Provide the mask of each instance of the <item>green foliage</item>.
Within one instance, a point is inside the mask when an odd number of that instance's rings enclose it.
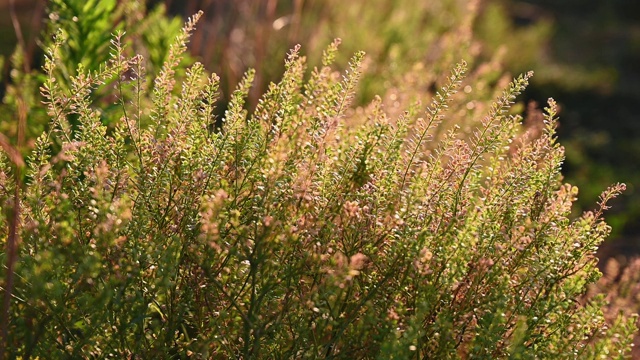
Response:
[[[108,46],[111,35],[122,28],[122,24],[114,20],[122,16],[124,6],[118,6],[117,0],[91,0],[83,2],[71,0],[53,0],[49,6],[50,28],[49,33],[53,33],[59,28],[67,40],[63,45],[63,52],[65,56],[65,67],[63,71],[69,71],[73,75],[73,70],[80,66],[90,71],[94,71],[108,59]]]
[[[55,0],[49,4],[49,28],[48,35],[58,33],[65,41],[60,44],[61,50],[60,63],[58,69],[60,77],[68,80],[69,76],[75,75],[79,66],[89,71],[96,71],[110,58],[109,47],[112,34],[122,32],[126,28],[129,33],[128,37],[129,45],[133,47],[133,51],[144,55],[148,58],[151,72],[155,74],[164,62],[168,54],[169,46],[180,33],[181,23],[179,18],[166,18],[164,7],[158,6],[145,17],[146,9],[143,3],[132,1],[122,1],[110,0],[102,1]],[[47,43],[52,39],[46,39]]]
[[[86,77],[102,71],[103,77],[102,81],[94,91],[91,101],[102,107],[102,121],[118,120],[109,112],[118,110],[110,97],[114,94],[113,89],[115,77],[105,77],[109,72],[101,68],[109,59],[113,58],[111,43],[114,34],[122,34],[125,28],[128,30],[127,42],[118,56],[126,56],[131,57],[135,54],[142,54],[148,57],[147,72],[140,81],[140,86],[150,77],[158,74],[169,53],[169,45],[180,32],[180,20],[176,18],[168,19],[164,16],[164,8],[158,7],[145,18],[146,9],[143,4],[135,1],[102,1],[56,0],[49,3],[49,17],[48,30],[44,35],[43,41],[47,46],[48,51],[45,55],[55,59],[56,65],[50,69],[54,72],[45,76],[39,71],[24,72],[24,62],[31,59],[24,59],[23,49],[17,47],[11,59],[11,76],[6,83],[6,92],[0,105],[1,118],[0,129],[25,156],[34,147],[35,138],[45,130],[49,119],[39,96],[43,84],[55,80],[59,88],[68,91],[72,89],[74,78],[84,72]],[[66,119],[71,127],[76,127],[76,116]],[[122,101],[127,101],[131,92],[123,91],[119,95],[123,97]],[[146,87],[138,95],[145,97]],[[57,99],[62,103],[69,103],[69,100]],[[182,65],[176,70],[183,71]],[[118,76],[128,76],[124,72]]]
[[[63,82],[60,77],[69,43],[59,36],[47,52],[42,90],[50,123],[27,160],[27,186],[20,192],[19,233],[20,243],[5,350],[14,358],[382,358],[566,358],[625,357],[629,352],[634,320],[622,316],[604,331],[603,300],[576,301],[599,276],[593,253],[610,230],[601,218],[607,202],[625,188],[618,184],[604,192],[598,209],[572,221],[568,217],[578,189],[560,182],[563,151],[555,136],[557,105],[552,99],[537,123],[524,128],[512,107],[532,76],[531,72],[506,83],[496,79],[492,62],[469,70],[466,61],[455,65],[449,74],[418,68],[407,73],[407,85],[375,99],[364,108],[353,105],[366,60],[363,52],[353,55],[343,76],[331,67],[340,41],[335,41],[324,53],[321,65],[308,72],[296,46],[287,56],[283,78],[270,85],[253,112],[245,108],[256,73],[248,70],[234,92],[218,128],[213,126],[220,79],[196,62],[183,73],[178,71],[188,38],[201,14],[195,15],[169,47],[157,75],[145,75],[143,56],[127,57],[122,34],[115,35],[106,64],[77,66]],[[9,159],[2,154],[0,164],[0,199],[10,199],[18,183]],[[12,201],[2,201],[0,239],[9,239]],[[437,77],[443,85],[435,94],[417,84]],[[414,99],[429,99],[426,108]]]
[[[9,78],[6,81],[7,85],[5,89],[5,93],[0,104],[0,131],[13,141],[13,145],[18,145],[22,147],[20,150],[26,151],[34,138],[43,131],[47,121],[46,114],[39,102],[37,91],[38,86],[41,80],[39,74],[35,72],[26,73],[23,69],[25,61],[22,50],[19,46],[14,52],[10,59],[11,69]]]

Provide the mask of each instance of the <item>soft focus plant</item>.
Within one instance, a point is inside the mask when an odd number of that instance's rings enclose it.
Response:
[[[599,276],[593,252],[610,230],[601,217],[608,201],[625,188],[617,184],[604,192],[598,209],[572,221],[568,217],[578,189],[561,182],[562,149],[555,140],[557,105],[553,100],[523,128],[520,116],[511,113],[515,98],[528,84],[530,73],[515,78],[490,100],[495,88],[487,83],[493,65],[479,66],[469,73],[463,60],[446,76],[417,68],[407,74],[408,86],[394,90],[363,107],[352,106],[365,57],[358,51],[342,76],[331,67],[340,41],[334,41],[322,55],[322,65],[308,72],[298,46],[287,55],[283,77],[263,94],[254,111],[247,111],[245,103],[256,73],[249,69],[233,93],[223,118],[215,119],[219,79],[197,62],[182,74],[176,71],[200,13],[190,19],[172,45],[160,71],[147,82],[144,56],[127,57],[122,34],[114,37],[108,62],[93,70],[80,66],[64,86],[58,78],[66,46],[59,35],[47,52],[42,90],[50,122],[23,167],[14,157],[2,155],[0,166],[0,238],[7,244],[1,258],[7,266],[3,292],[10,301],[2,350],[11,358],[382,358],[623,358],[629,354],[635,318],[622,317],[605,328],[603,297],[576,301]],[[417,85],[426,78],[441,78],[442,85],[434,95]],[[94,99],[109,90],[117,110],[106,111]],[[21,186],[19,171],[26,171],[26,185]],[[17,260],[9,250],[18,249]]]
[[[627,257],[623,256],[609,258],[604,264],[603,269],[604,274],[596,283],[591,285],[585,297],[588,299],[599,294],[604,294],[608,303],[604,310],[604,315],[608,323],[613,323],[623,314],[630,317],[639,312],[638,301],[640,301],[640,259],[636,256]],[[640,344],[640,335],[636,331],[634,338],[633,358],[640,358],[640,350],[637,345]]]
[[[554,28],[552,17],[537,7],[523,3],[500,0],[445,0],[426,2],[406,0],[375,0],[346,2],[339,0],[309,0],[281,1],[227,0],[219,1],[187,0],[179,2],[164,0],[165,4],[176,13],[188,15],[202,8],[206,13],[199,28],[194,35],[191,52],[200,58],[207,68],[221,75],[221,96],[227,100],[246,68],[256,68],[255,84],[250,94],[249,103],[253,106],[271,81],[277,79],[283,67],[277,60],[294,44],[304,42],[311,66],[316,65],[326,44],[336,37],[343,37],[342,51],[336,59],[337,68],[346,68],[351,53],[364,50],[368,55],[356,99],[357,104],[367,103],[376,95],[404,82],[404,74],[418,63],[435,70],[434,75],[446,74],[460,58],[466,58],[470,69],[498,55],[499,63],[511,72],[520,72],[536,68],[536,84],[555,84],[563,88],[582,89],[611,86],[612,75],[609,71],[582,69],[574,64],[558,63],[550,49]]]
[[[505,67],[519,71],[532,68],[532,64],[538,65],[536,55],[543,50],[549,38],[550,22],[541,20],[527,27],[514,30],[505,4],[500,1],[448,0],[433,2],[417,2],[409,0],[379,0],[343,2],[338,0],[272,1],[238,0],[213,2],[198,0],[190,0],[179,3],[168,0],[174,10],[191,11],[202,7],[206,14],[200,27],[194,35],[191,52],[201,58],[206,67],[221,75],[221,95],[226,101],[247,68],[254,68],[256,72],[255,84],[250,94],[249,104],[253,107],[270,82],[278,78],[283,66],[273,59],[278,59],[295,43],[304,43],[311,66],[318,65],[324,47],[336,37],[343,37],[342,52],[337,54],[336,65],[338,69],[348,69],[349,54],[362,50],[368,53],[356,98],[357,105],[368,102],[376,95],[405,82],[404,75],[416,65],[434,69],[429,74],[437,78],[422,77],[426,87],[436,88],[442,85],[438,81],[462,58],[466,58],[470,69],[486,60],[498,57]],[[539,66],[544,73],[551,66]]]

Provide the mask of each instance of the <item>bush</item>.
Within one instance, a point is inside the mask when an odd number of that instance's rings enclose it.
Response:
[[[607,202],[625,188],[617,184],[603,193],[599,209],[572,221],[568,217],[578,189],[560,182],[563,150],[555,141],[556,103],[550,99],[545,113],[531,111],[527,128],[521,127],[521,117],[509,112],[516,96],[526,87],[531,73],[512,80],[493,101],[485,101],[493,88],[483,85],[490,66],[468,72],[465,62],[458,63],[427,107],[415,102],[400,112],[407,100],[402,92],[392,92],[362,108],[351,107],[365,54],[355,53],[343,77],[331,68],[340,41],[333,42],[324,53],[321,66],[306,74],[305,60],[297,46],[288,54],[282,79],[267,90],[251,114],[244,107],[255,73],[249,70],[233,94],[223,119],[214,118],[219,79],[196,62],[182,76],[176,72],[199,13],[186,24],[154,81],[146,81],[143,57],[126,58],[120,34],[113,41],[110,61],[94,71],[81,67],[65,83],[57,77],[65,42],[60,35],[47,52],[42,90],[50,123],[22,168],[17,154],[2,155],[0,170],[1,237],[6,245],[1,257],[8,264],[3,293],[11,299],[3,349],[13,358],[413,358],[566,358],[623,357],[629,354],[635,319],[621,316],[610,328],[605,325],[602,296],[583,303],[576,301],[599,276],[593,253],[610,230],[601,218]],[[105,111],[93,99],[107,89],[118,108]],[[26,171],[26,184],[22,190],[22,171]]]

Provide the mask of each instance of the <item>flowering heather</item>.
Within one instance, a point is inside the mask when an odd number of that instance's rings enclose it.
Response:
[[[14,156],[0,156],[0,237],[7,245],[2,257],[14,282],[2,290],[10,300],[3,349],[10,358],[175,358],[218,359],[325,358],[339,359],[482,358],[623,358],[630,354],[635,318],[622,316],[606,326],[603,297],[577,301],[600,276],[593,253],[610,231],[602,218],[608,202],[625,188],[616,184],[603,193],[598,209],[573,220],[568,217],[578,189],[561,181],[562,148],[555,140],[557,105],[551,98],[544,111],[530,110],[539,122],[524,128],[512,107],[533,74],[528,73],[494,87],[486,85],[493,74],[481,65],[469,70],[463,60],[447,74],[426,74],[438,90],[434,94],[419,85],[390,90],[362,108],[352,104],[366,55],[357,52],[343,74],[331,67],[340,41],[327,47],[320,67],[308,71],[299,46],[288,52],[281,81],[271,84],[253,110],[244,106],[256,72],[248,70],[232,95],[223,117],[216,117],[219,76],[207,73],[199,62],[178,72],[186,44],[200,13],[188,21],[156,75],[146,74],[144,56],[127,57],[121,33],[113,37],[110,60],[94,71],[81,67],[66,80],[59,77],[65,41],[60,35],[47,52],[41,89],[50,123],[22,168]],[[424,68],[406,75],[419,77]]]

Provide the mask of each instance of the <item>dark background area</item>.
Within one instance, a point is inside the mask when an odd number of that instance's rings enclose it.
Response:
[[[529,0],[522,2],[552,18],[554,30],[549,46],[549,52],[555,62],[593,72],[604,71],[610,74],[609,81],[589,87],[574,88],[566,84],[553,82],[539,83],[534,79],[526,95],[538,101],[552,95],[562,106],[559,134],[562,143],[566,148],[567,161],[564,170],[568,182],[578,185],[581,191],[580,204],[585,208],[596,201],[600,191],[613,182],[626,182],[627,190],[611,210],[612,214],[608,220],[613,227],[616,237],[604,247],[602,256],[607,256],[611,252],[628,255],[640,253],[640,115],[638,109],[640,102],[640,2],[624,0],[602,1],[574,1]]]

